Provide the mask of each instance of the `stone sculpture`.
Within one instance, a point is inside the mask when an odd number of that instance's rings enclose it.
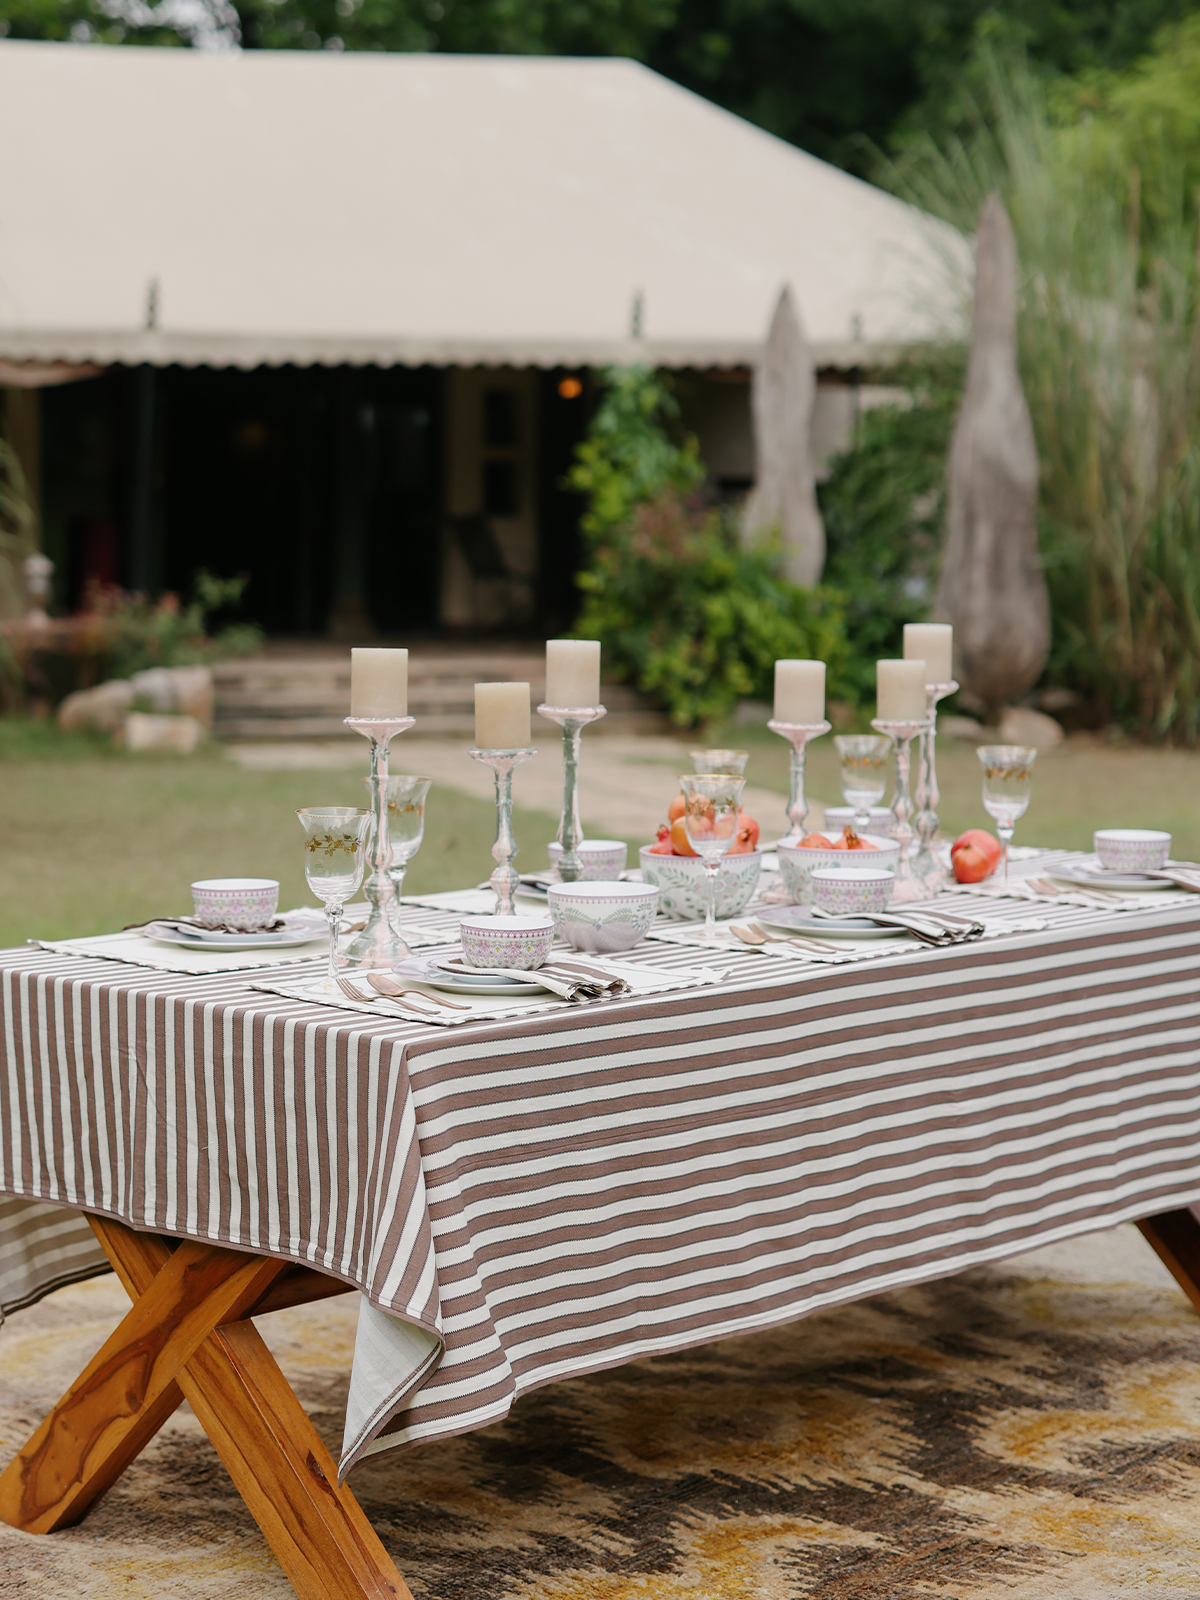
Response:
[[[1050,611],[1047,587],[1038,555],[1036,521],[1038,461],[1030,416],[1019,377],[1016,346],[1017,264],[1013,230],[999,194],[991,193],[982,208],[977,238],[973,335],[964,393],[950,449],[947,527],[943,564],[934,615],[954,625],[954,675],[993,727],[999,720],[1001,708],[1020,699],[1040,677],[1050,645]]]
[[[743,523],[749,532],[779,530],[782,541],[784,575],[805,588],[819,583],[825,557],[825,534],[816,500],[811,441],[811,426],[815,395],[815,373],[811,351],[789,289],[783,288],[773,316],[762,358],[754,372],[752,396],[756,448],[756,486],[747,502]]]

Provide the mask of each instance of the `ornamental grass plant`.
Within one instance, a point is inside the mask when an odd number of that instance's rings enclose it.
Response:
[[[1046,679],[1079,692],[1097,723],[1118,722],[1143,737],[1187,745],[1200,743],[1200,320],[1195,199],[1185,181],[1187,161],[1162,130],[1133,136],[1074,104],[1050,106],[1045,89],[1023,63],[989,61],[986,96],[969,127],[952,140],[914,145],[884,176],[905,198],[971,232],[987,192],[998,189],[1013,219],[1023,280],[1019,324],[1019,359],[1041,459],[1040,540],[1051,593],[1055,636]],[[1153,176],[1152,193],[1143,184],[1143,168]],[[1200,61],[1200,31],[1192,40]]]

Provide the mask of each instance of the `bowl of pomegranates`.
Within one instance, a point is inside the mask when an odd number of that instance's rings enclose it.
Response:
[[[649,846],[643,846],[638,854],[644,881],[660,888],[659,909],[669,916],[690,920],[703,918],[706,914],[708,890],[702,859],[697,856],[664,854]],[[728,918],[739,914],[753,896],[761,872],[762,852],[755,850],[723,856],[720,860],[716,913],[717,918]]]
[[[867,833],[860,835],[847,825],[840,835],[812,833],[795,845],[780,842],[777,847],[780,869],[785,888],[794,902],[803,905],[816,903],[811,873],[819,868],[867,866],[895,872],[899,863],[899,844],[893,839]]]
[[[670,803],[666,822],[658,827],[655,844],[640,848],[639,861],[644,882],[659,886],[659,908],[665,915],[691,920],[706,916],[708,890],[702,861],[688,841],[684,817],[686,801],[681,792]],[[755,819],[739,810],[737,832],[728,853],[721,858],[716,916],[723,919],[739,914],[751,898],[758,883],[763,855],[757,848],[760,827]]]

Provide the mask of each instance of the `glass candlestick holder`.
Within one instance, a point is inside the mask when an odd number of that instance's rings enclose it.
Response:
[[[537,707],[539,714],[556,723],[562,728],[563,764],[563,796],[561,817],[557,837],[563,851],[556,869],[563,882],[575,882],[582,876],[583,865],[578,853],[578,846],[584,837],[579,811],[578,786],[578,767],[582,728],[606,715],[606,708],[601,705],[584,708],[563,708],[542,704]]]
[[[513,899],[520,877],[512,863],[518,851],[512,829],[512,776],[515,766],[537,754],[535,749],[509,750],[484,750],[472,748],[469,753],[475,759],[492,768],[495,775],[497,818],[497,833],[492,853],[497,865],[490,878],[490,883],[497,896],[496,916],[515,917]]]
[[[896,769],[895,792],[892,809],[895,820],[891,833],[899,845],[899,857],[897,865],[895,900],[911,901],[929,898],[933,891],[916,873],[911,855],[914,807],[910,787],[911,747],[913,739],[919,737],[928,726],[928,718],[909,721],[873,719],[871,725],[878,732],[891,738],[895,747]]]
[[[347,962],[352,966],[371,967],[388,966],[412,954],[398,929],[398,909],[394,885],[389,875],[391,856],[387,800],[389,747],[390,739],[412,727],[416,720],[409,716],[394,718],[357,718],[352,716],[345,719],[346,725],[367,738],[371,748],[371,772],[368,780],[373,826],[369,860],[370,871],[363,889],[370,907],[366,925],[345,952]]]
[[[936,708],[939,701],[956,691],[959,686],[955,680],[926,685],[928,726],[921,732],[915,793],[916,814],[914,824],[918,844],[913,865],[917,875],[933,884],[943,878],[945,870],[934,854],[933,841],[940,825],[936,809],[940,796],[936,774],[935,746],[936,734]]]
[[[777,842],[791,845],[797,844],[804,837],[808,807],[805,794],[805,767],[807,742],[831,731],[831,724],[825,720],[812,724],[795,724],[772,719],[767,724],[768,728],[790,742],[792,749],[790,764],[790,795],[787,814],[791,825],[788,832]]]

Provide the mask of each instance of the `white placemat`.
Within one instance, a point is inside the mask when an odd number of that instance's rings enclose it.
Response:
[[[558,1009],[580,1009],[662,992],[713,985],[725,981],[728,972],[723,968],[673,966],[669,969],[587,955],[587,962],[629,982],[631,995],[573,1003],[548,994],[494,1000],[434,989],[414,980],[406,986],[455,1001],[470,1009],[458,1012],[434,1006],[437,1015],[419,1015],[399,1001],[382,997],[377,1001],[353,1001],[333,986],[321,968],[302,975],[255,979],[250,987],[294,1000],[325,1005],[370,1016],[443,1026],[526,1015]],[[366,987],[366,975],[361,969],[349,975],[361,989]],[[558,953],[575,954],[563,946]]]
[[[704,936],[703,921],[656,924],[647,935],[648,939],[679,945],[764,954],[802,963],[826,964],[915,955],[932,948],[949,949],[955,946],[930,946],[912,936],[864,939],[837,937],[824,940],[829,953],[819,953],[782,940],[773,940],[758,947],[745,942],[732,933],[733,924],[744,926],[757,920],[753,903],[741,916],[717,921],[717,941],[709,941]],[[1046,917],[1028,917],[995,919],[979,916],[985,927],[984,939],[1016,933],[1041,931],[1051,925]],[[819,937],[812,930],[804,929],[804,939]],[[962,941],[963,947],[979,941]]]
[[[28,942],[48,951],[109,959],[152,969],[185,974],[217,973],[291,966],[310,962],[327,948],[327,935],[323,930],[312,942],[283,949],[239,950],[183,946],[165,943],[146,936],[141,930],[133,929],[112,934],[60,940],[32,940]],[[411,948],[430,948],[454,942],[458,937],[457,920],[414,916],[400,920],[404,938]],[[364,902],[347,907],[342,927],[363,922],[369,909]],[[339,940],[339,949],[345,951],[357,933],[344,930]]]

